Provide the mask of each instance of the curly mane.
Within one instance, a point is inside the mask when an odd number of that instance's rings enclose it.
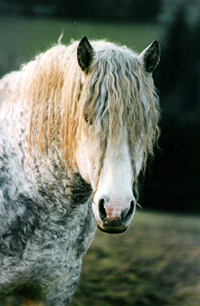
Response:
[[[89,72],[85,77],[77,62],[77,51],[78,41],[67,47],[61,44],[54,46],[46,52],[39,55],[33,61],[22,67],[20,80],[22,89],[18,94],[31,107],[30,130],[30,149],[36,149],[40,152],[49,155],[56,151],[68,165],[76,165],[76,156],[77,142],[80,137],[80,132],[84,129],[85,133],[89,133],[88,125],[93,124],[93,137],[101,136],[101,150],[109,145],[118,146],[121,140],[118,132],[126,125],[132,157],[139,153],[143,161],[143,165],[145,169],[148,154],[153,152],[153,145],[159,134],[158,124],[159,112],[158,98],[153,83],[152,77],[143,71],[135,53],[125,47],[121,47],[105,41],[94,41],[92,44],[97,51]],[[137,151],[135,148],[137,143]]]

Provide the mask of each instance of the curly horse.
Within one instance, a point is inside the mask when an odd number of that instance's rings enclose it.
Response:
[[[96,227],[105,232],[115,234],[124,232],[130,223],[135,212],[138,194],[137,183],[139,172],[144,171],[148,156],[153,154],[153,147],[159,135],[158,121],[159,117],[159,101],[151,75],[160,60],[160,46],[156,40],[139,55],[128,48],[104,41],[90,41],[85,37],[79,42],[73,42],[68,46],[59,43],[21,67],[20,71],[8,74],[0,82],[0,299],[11,294],[19,294],[26,300],[27,306],[33,300],[49,306],[64,306],[68,305],[77,286],[81,270],[82,260],[94,237]]]

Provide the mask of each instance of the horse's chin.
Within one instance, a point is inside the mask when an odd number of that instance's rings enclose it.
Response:
[[[98,224],[97,223],[97,227],[100,231],[111,234],[120,234],[126,231],[127,227],[122,228],[110,227],[105,227],[103,228]]]

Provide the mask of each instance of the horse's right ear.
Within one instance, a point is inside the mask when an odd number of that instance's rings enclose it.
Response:
[[[93,58],[95,54],[95,50],[94,49],[87,38],[88,37],[83,37],[78,46],[77,51],[77,58],[79,65],[83,71],[87,73],[88,72]]]

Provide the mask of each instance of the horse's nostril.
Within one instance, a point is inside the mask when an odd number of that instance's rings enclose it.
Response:
[[[107,215],[104,207],[105,201],[104,199],[101,199],[99,202],[98,206],[99,210],[100,216],[102,219],[106,219]]]
[[[135,204],[136,203],[132,200],[130,204],[130,207],[126,208],[121,214],[122,219],[126,219],[127,220],[131,218],[134,211]]]
[[[135,207],[135,203],[132,199],[130,206],[129,212],[131,215],[134,211]]]

